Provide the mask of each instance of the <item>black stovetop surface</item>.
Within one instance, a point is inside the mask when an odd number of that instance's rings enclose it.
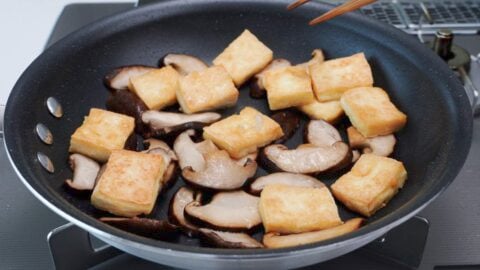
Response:
[[[427,219],[430,225],[422,261],[418,269],[480,269],[480,118],[474,119],[474,131],[471,151],[463,169],[448,190],[418,215]],[[53,269],[53,265],[46,239],[47,234],[53,229],[67,222],[39,202],[23,185],[16,175],[7,158],[3,144],[0,145],[0,166],[2,186],[0,190],[0,269]],[[65,7],[53,30],[47,47],[68,33],[96,19],[125,10],[133,8],[133,4],[73,4]],[[372,256],[372,252],[363,250],[354,252],[330,261],[306,268],[313,269],[406,269],[402,265],[386,263],[378,257]],[[127,254],[123,254],[97,266],[96,269],[166,269],[167,267],[152,263]],[[457,44],[464,47],[473,54],[480,54],[480,36],[460,36],[456,38]],[[473,62],[470,73],[476,85],[480,85],[480,65]],[[416,241],[403,241],[403,250],[407,249]],[[417,230],[409,234],[415,236]],[[411,230],[412,226],[404,229]]]

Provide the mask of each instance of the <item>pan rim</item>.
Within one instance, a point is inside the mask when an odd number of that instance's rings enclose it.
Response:
[[[440,177],[449,179],[441,186],[433,185],[430,191],[435,195],[420,202],[416,201],[412,206],[408,204],[401,207],[383,217],[380,222],[368,226],[348,235],[325,241],[296,247],[278,249],[252,250],[222,249],[199,247],[194,247],[154,240],[130,234],[110,227],[76,209],[61,208],[51,202],[43,195],[33,188],[20,172],[13,160],[11,150],[7,146],[11,136],[6,121],[5,137],[4,142],[9,160],[22,181],[33,194],[48,207],[61,216],[87,230],[128,241],[135,245],[141,245],[157,249],[173,250],[191,255],[208,256],[231,258],[242,255],[242,259],[274,257],[283,255],[309,251],[316,252],[320,249],[332,246],[345,245],[358,238],[383,228],[394,227],[414,215],[443,192],[454,179],[461,167],[454,171],[444,172]],[[134,16],[150,9],[158,10],[172,5],[173,1],[166,1],[131,10],[103,19],[88,25],[62,39],[45,52],[54,51],[61,44],[69,42],[87,34],[87,30],[91,31],[120,20],[127,16]],[[407,38],[408,35],[390,26],[377,23],[373,26],[373,20],[356,14],[346,14],[358,22],[368,23],[374,27],[384,32],[389,31],[392,36],[402,35],[404,46],[410,45],[415,48],[419,48],[418,44],[413,43],[413,39]],[[12,101],[15,90],[22,88],[16,84],[8,100],[4,116],[10,115]],[[468,149],[470,148],[472,132],[472,121],[465,128],[468,143],[461,145]],[[286,4],[286,0],[267,1],[269,5]],[[456,161],[463,164],[468,154],[468,150]],[[213,4],[218,1],[212,0],[202,1],[202,5]],[[311,4],[320,7],[326,7],[330,5],[317,3]],[[241,3],[258,3],[258,1],[242,0]],[[437,67],[441,73],[447,74],[443,67]],[[20,77],[19,81],[27,75],[28,69]],[[434,63],[442,64],[441,60],[434,59]],[[226,1],[226,3],[234,2],[238,3],[240,1]],[[41,58],[42,53],[34,62]],[[462,113],[467,114],[470,109]],[[427,52],[426,48],[420,51]],[[197,5],[200,3],[188,3]],[[188,1],[179,1],[183,3]]]

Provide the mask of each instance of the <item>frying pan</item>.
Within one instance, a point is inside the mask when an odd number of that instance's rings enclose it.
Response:
[[[21,76],[10,95],[5,110],[4,136],[7,153],[21,180],[38,199],[58,214],[117,248],[155,262],[184,268],[291,268],[312,264],[339,256],[367,244],[414,215],[440,194],[455,177],[461,168],[470,147],[472,128],[472,115],[469,102],[462,86],[447,66],[426,47],[400,31],[357,14],[348,14],[314,27],[307,26],[308,20],[332,8],[321,3],[311,3],[293,12],[287,12],[285,8],[289,1],[278,0],[262,1],[247,0],[225,1],[206,0],[202,1],[165,1],[139,8],[104,19],[87,26],[56,43],[36,59]],[[70,134],[79,126],[91,107],[104,107],[108,92],[102,83],[103,76],[115,67],[131,64],[155,65],[162,56],[169,52],[188,53],[210,61],[245,28],[249,29],[274,51],[276,57],[286,58],[295,63],[306,61],[314,48],[322,48],[330,59],[364,51],[372,67],[375,84],[387,90],[395,104],[408,115],[408,125],[397,134],[398,141],[394,157],[404,162],[409,174],[405,187],[387,205],[367,221],[366,225],[357,231],[341,237],[317,243],[291,248],[255,250],[217,249],[201,246],[198,240],[181,236],[173,242],[158,241],[128,233],[99,222],[97,218],[104,214],[90,206],[89,197],[71,193],[62,183],[72,175],[67,163]],[[270,114],[265,101],[248,98],[248,89],[243,86],[237,107],[221,111],[226,116],[248,105]],[[169,199],[182,183],[178,180],[176,186],[160,196],[152,217],[165,218]],[[37,123],[42,123],[50,129],[53,135],[53,145],[45,145],[33,133]],[[46,107],[46,99],[54,96],[63,106],[64,116],[58,119],[51,116]],[[45,153],[55,166],[55,173],[49,173],[41,167],[35,156],[38,151]],[[291,147],[301,143],[301,135],[297,134],[286,144]],[[340,214],[345,219],[355,215],[339,205]],[[321,178],[326,184],[331,184],[337,176]],[[339,125],[347,125],[347,120]]]

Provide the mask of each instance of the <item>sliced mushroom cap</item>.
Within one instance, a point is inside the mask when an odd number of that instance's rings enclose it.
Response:
[[[174,185],[178,177],[178,171],[179,173],[177,161],[176,163],[172,161],[167,167],[164,173],[163,178],[163,184],[165,188],[168,188]]]
[[[74,171],[73,176],[73,180],[69,179],[65,181],[68,186],[74,189],[79,190],[93,190],[96,182],[97,176],[100,170],[100,165],[95,161],[87,157],[80,154],[72,154],[69,158],[69,162],[72,169]]]
[[[317,231],[296,234],[286,235],[279,235],[275,233],[268,233],[264,235],[263,239],[263,243],[266,247],[271,248],[280,248],[297,246],[321,241],[329,239],[343,235],[354,231],[361,227],[364,221],[362,218],[354,218],[347,221],[343,224],[328,229]]]
[[[297,65],[298,67],[302,67],[306,69],[308,73],[308,67],[311,65],[318,63],[323,63],[325,59],[323,52],[321,49],[316,49],[311,53],[312,58],[307,62],[302,63]]]
[[[189,188],[185,187],[181,187],[175,194],[172,198],[170,203],[169,210],[169,220],[173,223],[178,225],[182,227],[184,231],[187,235],[192,236],[196,234],[198,227],[193,224],[185,219],[184,212],[185,206],[190,203],[195,201],[200,202],[200,196],[197,196],[201,193],[197,193],[193,190]]]
[[[103,217],[99,219],[101,221],[118,228],[132,233],[151,238],[160,239],[160,240],[169,239],[176,237],[179,230],[178,226],[172,224],[165,220],[159,220],[147,218],[140,218],[136,217],[130,218]]]
[[[236,160],[237,164],[243,166],[245,166],[248,161],[256,161],[258,155],[258,151],[251,153],[241,158]]]
[[[250,192],[255,195],[259,195],[265,186],[275,184],[280,184],[284,185],[305,187],[320,188],[325,186],[321,181],[313,177],[301,174],[282,172],[277,173],[273,173],[265,176],[260,177],[253,181],[250,185]]]
[[[299,114],[291,110],[282,110],[284,111],[279,111],[271,115],[270,117],[278,123],[281,127],[284,135],[280,138],[273,142],[277,144],[285,142],[287,140],[293,136],[298,128],[300,124],[300,120],[301,118]]]
[[[160,148],[153,148],[155,149],[146,150],[145,152],[149,154],[158,155],[162,156],[165,166],[165,170],[162,179],[162,185],[160,185],[160,190],[164,188],[167,188],[173,185],[178,175],[178,169],[177,171],[178,166],[176,161],[172,160],[171,156],[167,150]]]
[[[190,55],[182,54],[167,54],[162,61],[165,66],[169,65],[173,67],[180,75],[185,76],[192,72],[199,72],[204,70],[208,68],[208,66],[205,62],[198,58]]]
[[[263,83],[263,79],[266,73],[266,72],[285,67],[291,66],[291,64],[288,60],[284,59],[274,59],[273,61],[262,70],[253,77],[250,84],[250,96],[253,98],[263,98],[267,95],[266,94],[265,88]]]
[[[219,150],[214,143],[210,140],[205,140],[197,143],[195,143],[195,147],[198,151],[204,155],[215,152]]]
[[[150,139],[144,140],[144,145],[146,145],[146,151],[148,154],[148,152],[158,148],[159,149],[163,149],[165,153],[169,156],[170,159],[175,161],[179,159],[178,158],[174,151],[172,150],[168,144],[163,141],[151,138]]]
[[[183,169],[187,167],[191,167],[195,171],[201,171],[205,169],[206,163],[205,159],[202,152],[197,148],[197,144],[193,142],[190,136],[194,136],[195,132],[194,130],[187,130],[179,135],[176,139],[173,147],[176,154],[178,158],[180,169],[184,170]]]
[[[220,119],[221,115],[217,113],[210,112],[194,114],[189,115],[180,113],[164,112],[151,110],[142,113],[142,122],[150,127],[150,134],[145,134],[145,136],[160,137],[170,135],[175,136],[188,129],[200,130],[205,126],[214,122]]]
[[[116,90],[111,93],[107,99],[106,106],[107,110],[127,115],[135,118],[135,132],[142,134],[146,131],[146,127],[142,121],[142,114],[149,109],[142,100],[134,93],[130,91]]]
[[[144,140],[144,144],[147,144],[148,146],[147,150],[142,151],[145,153],[159,155],[163,158],[165,165],[165,171],[162,180],[163,185],[160,187],[163,188],[163,187],[167,188],[173,185],[173,184],[177,178],[178,166],[176,162],[178,159],[174,151],[164,142],[159,140],[153,139]]]
[[[314,174],[329,171],[333,171],[342,168],[351,162],[352,156],[349,146],[342,142],[337,142],[330,146],[301,145],[297,149],[289,150],[286,146],[277,144],[268,146],[262,150],[262,160],[264,165],[269,169],[275,171],[282,171],[295,173]]]
[[[216,247],[223,248],[262,248],[263,246],[261,243],[247,234],[243,233],[226,232],[218,231],[213,230],[205,228],[200,228],[199,231],[201,234],[203,240],[207,242]]]
[[[231,192],[221,192],[214,195],[210,203],[202,205],[198,202],[192,202],[185,207],[185,215],[187,219],[197,224],[214,229],[225,231],[243,231],[250,230],[257,227],[261,224],[261,219],[258,208],[259,197],[253,196],[243,191],[235,191]]]
[[[112,89],[120,90],[124,90],[128,88],[128,83],[129,85],[130,78],[143,75],[144,74],[157,68],[154,67],[146,66],[142,65],[131,65],[127,66],[123,66],[115,69],[106,75],[104,79],[104,82],[106,86]]]
[[[340,134],[336,128],[327,122],[322,120],[310,120],[306,126],[305,131],[305,140],[309,143],[318,146],[330,146],[337,142],[342,141]]]
[[[225,150],[223,150],[210,153],[205,155],[205,168],[199,171],[195,171],[190,167],[183,168],[182,175],[186,182],[198,188],[213,190],[230,190],[237,189],[243,186],[246,181],[256,173],[257,165],[256,161],[249,160],[243,165],[239,165],[236,160],[232,159]]]
[[[351,126],[352,127],[347,128],[347,132],[349,141],[351,147],[355,149],[361,149],[363,153],[371,153],[380,156],[388,156],[392,154],[394,150],[394,147],[396,143],[396,139],[393,134],[368,138],[364,137],[355,127]]]
[[[355,163],[360,157],[361,156],[359,151],[357,150],[352,150],[352,163]]]

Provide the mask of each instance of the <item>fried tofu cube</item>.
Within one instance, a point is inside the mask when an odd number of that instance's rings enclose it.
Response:
[[[168,106],[174,105],[177,101],[176,96],[176,92],[179,87],[179,81],[180,75],[175,69],[170,66],[167,66],[159,69],[155,69],[144,74],[130,79],[129,89],[135,93],[147,106],[150,110],[160,110]]]
[[[135,121],[133,117],[128,116],[100,109],[92,108],[82,124],[71,136],[69,152],[79,153],[101,162],[105,162],[110,157],[111,151],[116,150],[123,149],[128,138],[133,132],[135,125]]]
[[[211,140],[219,147],[225,150],[234,158],[241,158],[256,151],[258,147],[262,147],[283,136],[283,132],[279,124],[270,118],[264,115],[258,111],[250,107],[245,107],[240,113],[239,115],[233,115],[204,128],[204,132],[203,135],[206,140]]]
[[[338,100],[345,91],[353,88],[371,86],[373,85],[373,76],[370,66],[362,52],[348,57],[339,58],[315,64],[309,66],[314,91],[316,96],[319,101],[325,101]]]
[[[386,205],[387,202],[398,192],[399,188],[403,187],[407,177],[407,172],[402,162],[396,160],[391,158],[383,157],[372,154],[363,154],[349,172],[339,178],[331,187],[333,193],[336,199],[340,201],[351,210],[368,217],[374,214],[377,210]]]
[[[165,166],[162,156],[143,153],[125,150],[114,150],[106,164],[106,169],[100,177],[95,187],[91,197],[92,204],[97,208],[119,216],[132,217],[142,214],[149,214],[153,208],[160,189]]]
[[[219,66],[223,66],[231,76],[236,86],[240,86],[252,76],[260,71],[272,61],[273,57],[273,52],[248,30],[244,30],[244,32],[233,41],[228,46],[224,51],[213,60],[213,64]]]
[[[266,233],[273,232],[284,234],[308,232],[330,228],[342,224],[335,201],[328,188],[324,187],[320,188],[298,187],[275,184],[266,186],[263,190],[260,197],[259,210]]]
[[[391,134],[401,129],[406,124],[407,116],[396,108],[396,107],[390,100],[389,96],[383,89],[375,87],[362,87],[349,90],[342,97],[340,101],[342,107],[349,118],[352,124],[361,134],[367,138]]]
[[[239,93],[230,76],[223,67],[214,66],[200,72],[193,72],[180,79],[180,86],[177,92],[177,99],[184,113],[191,114],[196,112],[212,110],[235,105],[238,99]]]
[[[304,113],[311,119],[316,120],[323,120],[332,124],[336,123],[341,119],[344,114],[343,108],[341,107],[340,102],[335,100],[333,101],[321,102],[316,100],[311,103],[304,105],[296,107]]]
[[[267,94],[269,106],[271,110],[275,110],[307,104],[313,102],[315,98],[312,90],[310,77],[303,67],[286,67],[267,72],[263,81]]]

